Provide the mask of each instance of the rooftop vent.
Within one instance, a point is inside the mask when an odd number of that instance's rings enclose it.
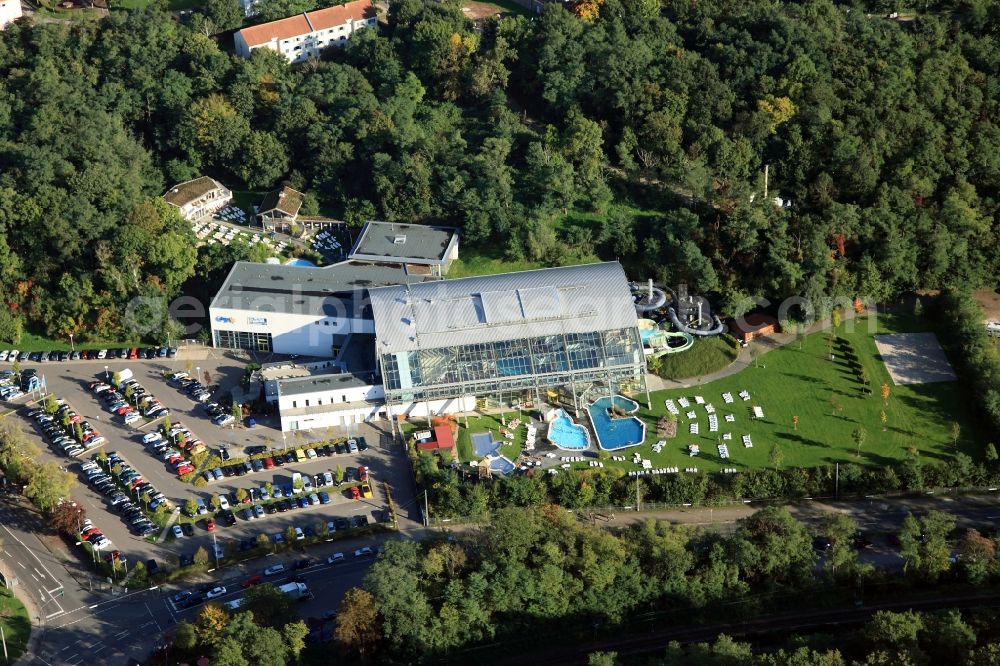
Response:
[[[401,245],[405,244],[407,238],[405,234],[396,234],[393,239],[393,243],[396,245]]]

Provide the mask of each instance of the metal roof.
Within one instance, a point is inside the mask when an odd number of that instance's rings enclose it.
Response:
[[[388,287],[374,288],[369,291],[374,319],[378,354],[561,334],[585,333],[636,326],[636,316],[628,281],[619,262],[601,263]]]
[[[366,293],[367,288],[429,279],[430,276],[411,276],[401,264],[375,264],[346,261],[321,268],[247,262],[236,262],[211,304],[211,308],[220,308],[267,313],[309,314],[319,317],[361,317],[367,315],[368,307]]]
[[[444,263],[449,250],[457,240],[458,234],[457,228],[448,227],[368,221],[350,254],[351,259],[373,260],[377,261],[392,260],[434,265]]]
[[[307,394],[325,391],[340,390],[375,385],[377,378],[373,372],[364,374],[342,373],[329,373],[300,378],[292,378],[278,381],[279,396],[290,396]]]

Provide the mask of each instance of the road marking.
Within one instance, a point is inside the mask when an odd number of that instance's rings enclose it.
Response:
[[[115,639],[118,640],[123,637],[129,634],[131,630],[123,630],[123,631],[116,634],[114,636]]]
[[[29,575],[37,582],[41,582],[37,576],[35,576],[35,574],[29,572]]]
[[[36,567],[32,567],[32,568],[39,577],[44,578],[45,576],[44,574],[39,571]]]
[[[25,569],[27,568],[21,561],[17,560],[16,563],[20,566]]]
[[[59,651],[61,652],[66,650],[70,648],[70,646],[67,646],[65,647],[61,650]]]

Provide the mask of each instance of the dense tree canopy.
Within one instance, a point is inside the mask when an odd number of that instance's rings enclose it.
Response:
[[[155,9],[117,13],[91,24],[19,23],[0,37],[0,273],[0,290],[14,314],[0,319],[0,335],[13,336],[25,321],[51,335],[120,336],[126,324],[124,304],[136,297],[174,297],[184,282],[218,259],[195,258],[192,235],[171,212],[153,202],[167,185],[207,172],[234,188],[264,189],[284,180],[315,196],[324,210],[357,224],[367,218],[461,224],[467,251],[552,263],[619,256],[635,276],[688,282],[731,303],[736,295],[862,295],[880,299],[907,288],[995,284],[1000,133],[997,94],[1000,54],[992,28],[1000,18],[997,4],[927,2],[915,20],[896,21],[830,0],[776,3],[767,0],[661,3],[648,0],[603,0],[572,11],[552,2],[535,21],[513,16],[472,25],[455,1],[397,0],[379,30],[364,31],[322,62],[293,67],[265,50],[246,62],[227,53],[201,19],[186,25]],[[214,27],[236,23],[233,3],[218,1],[206,9]],[[595,228],[566,223],[570,214],[590,211],[603,221]],[[261,7],[280,15],[295,3],[276,0]]]

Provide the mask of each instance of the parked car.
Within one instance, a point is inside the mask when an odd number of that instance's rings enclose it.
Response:
[[[277,575],[284,572],[285,568],[284,565],[279,563],[279,564],[272,565],[264,569],[263,574],[265,577],[269,577]]]

